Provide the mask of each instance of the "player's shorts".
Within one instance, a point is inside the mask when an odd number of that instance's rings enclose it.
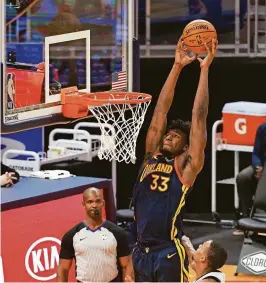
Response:
[[[138,282],[187,282],[188,272],[188,261],[184,251],[184,247],[177,247],[173,244],[169,244],[162,246],[151,247],[151,248],[140,246],[142,245],[137,244],[134,249],[132,256],[135,274],[135,281]]]

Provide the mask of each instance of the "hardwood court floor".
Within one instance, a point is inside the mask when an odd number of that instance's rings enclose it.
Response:
[[[243,236],[233,236],[234,229],[229,229],[217,227],[215,225],[197,224],[192,224],[184,223],[184,231],[186,235],[190,238],[195,248],[197,248],[199,244],[209,240],[214,240],[219,241],[222,245],[227,251],[228,255],[226,265],[221,269],[226,275],[226,282],[266,282],[266,276],[257,276],[242,274],[238,274],[238,276],[234,276],[238,262],[244,238]],[[191,276],[191,281],[195,279],[195,275],[192,269],[190,272]],[[210,219],[205,219],[205,215],[201,215],[200,219],[208,220]],[[192,215],[195,220],[196,216]]]
[[[236,266],[234,265],[226,265],[220,270],[223,271],[226,275],[226,282],[266,282],[266,277],[260,276],[255,276],[242,274],[238,274],[238,276],[235,276],[234,274],[236,270]],[[191,277],[191,281],[194,280],[195,280],[195,274],[193,270],[190,270]]]

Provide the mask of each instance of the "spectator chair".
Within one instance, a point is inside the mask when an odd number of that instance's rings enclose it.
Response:
[[[117,224],[120,226],[125,227],[130,223],[134,221],[134,213],[133,202],[132,197],[130,201],[129,208],[127,209],[123,209],[117,210],[116,214],[117,218]]]
[[[235,275],[239,273],[249,274],[262,276],[266,276],[266,218],[260,218],[255,215],[256,209],[260,209],[266,212],[266,161],[265,163],[263,172],[258,184],[254,199],[252,210],[249,218],[241,218],[238,222],[239,229],[244,231],[244,240]]]

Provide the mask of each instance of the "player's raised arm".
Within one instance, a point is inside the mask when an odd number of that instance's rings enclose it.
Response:
[[[192,112],[192,119],[190,135],[190,143],[186,160],[187,163],[191,163],[188,170],[192,172],[191,178],[195,179],[196,175],[200,172],[203,166],[204,162],[204,151],[206,146],[207,138],[206,122],[208,111],[209,99],[208,80],[208,76],[209,68],[216,54],[217,46],[217,40],[213,38],[211,50],[207,45],[205,45],[208,52],[208,54],[204,59],[198,58],[200,64],[201,70],[199,82],[197,91]],[[192,182],[195,180],[191,180]]]
[[[147,134],[146,141],[146,151],[145,160],[149,160],[158,147],[164,135],[166,127],[167,119],[167,114],[170,108],[174,96],[174,92],[177,80],[183,67],[188,64],[195,60],[196,57],[189,57],[180,38],[177,45],[175,53],[175,61],[166,81],[162,89],[158,99],[157,104],[155,108],[152,120]]]
[[[195,255],[195,250],[190,240],[187,236],[183,235],[185,236],[182,236],[182,244],[184,247],[186,251],[187,256],[189,261],[190,266],[193,267],[192,265],[193,259],[194,253]]]

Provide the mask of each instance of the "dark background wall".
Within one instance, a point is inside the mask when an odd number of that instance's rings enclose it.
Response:
[[[265,87],[266,77],[266,59],[232,58],[216,58],[211,67],[209,75],[209,86],[210,100],[208,120],[208,140],[206,150],[205,166],[196,181],[194,188],[189,197],[187,204],[187,212],[209,212],[211,201],[211,129],[214,122],[222,117],[222,108],[226,102],[241,101],[266,102],[266,91]],[[144,154],[145,137],[159,93],[169,73],[173,63],[173,59],[141,59],[140,76],[141,91],[152,95],[153,99],[146,116],[145,121],[140,133],[137,144],[137,161],[135,165],[131,164],[127,165],[123,163],[118,163],[118,207],[123,208],[128,206],[136,176]],[[169,120],[178,118],[190,120],[193,103],[198,83],[200,70],[198,62],[194,62],[183,70],[179,78],[175,92],[175,97],[171,108],[169,112]],[[80,164],[76,165],[76,174],[89,176],[110,177],[110,165],[108,162],[95,160],[92,164]],[[233,212],[233,187],[230,185],[218,185],[218,211],[223,212]],[[225,178],[233,176],[233,153],[229,152],[218,153],[218,178]],[[251,154],[241,153],[240,167],[242,168],[250,164],[251,158]],[[47,137],[52,127],[46,127],[46,145],[47,143]],[[73,125],[69,125],[66,127],[73,127]]]

